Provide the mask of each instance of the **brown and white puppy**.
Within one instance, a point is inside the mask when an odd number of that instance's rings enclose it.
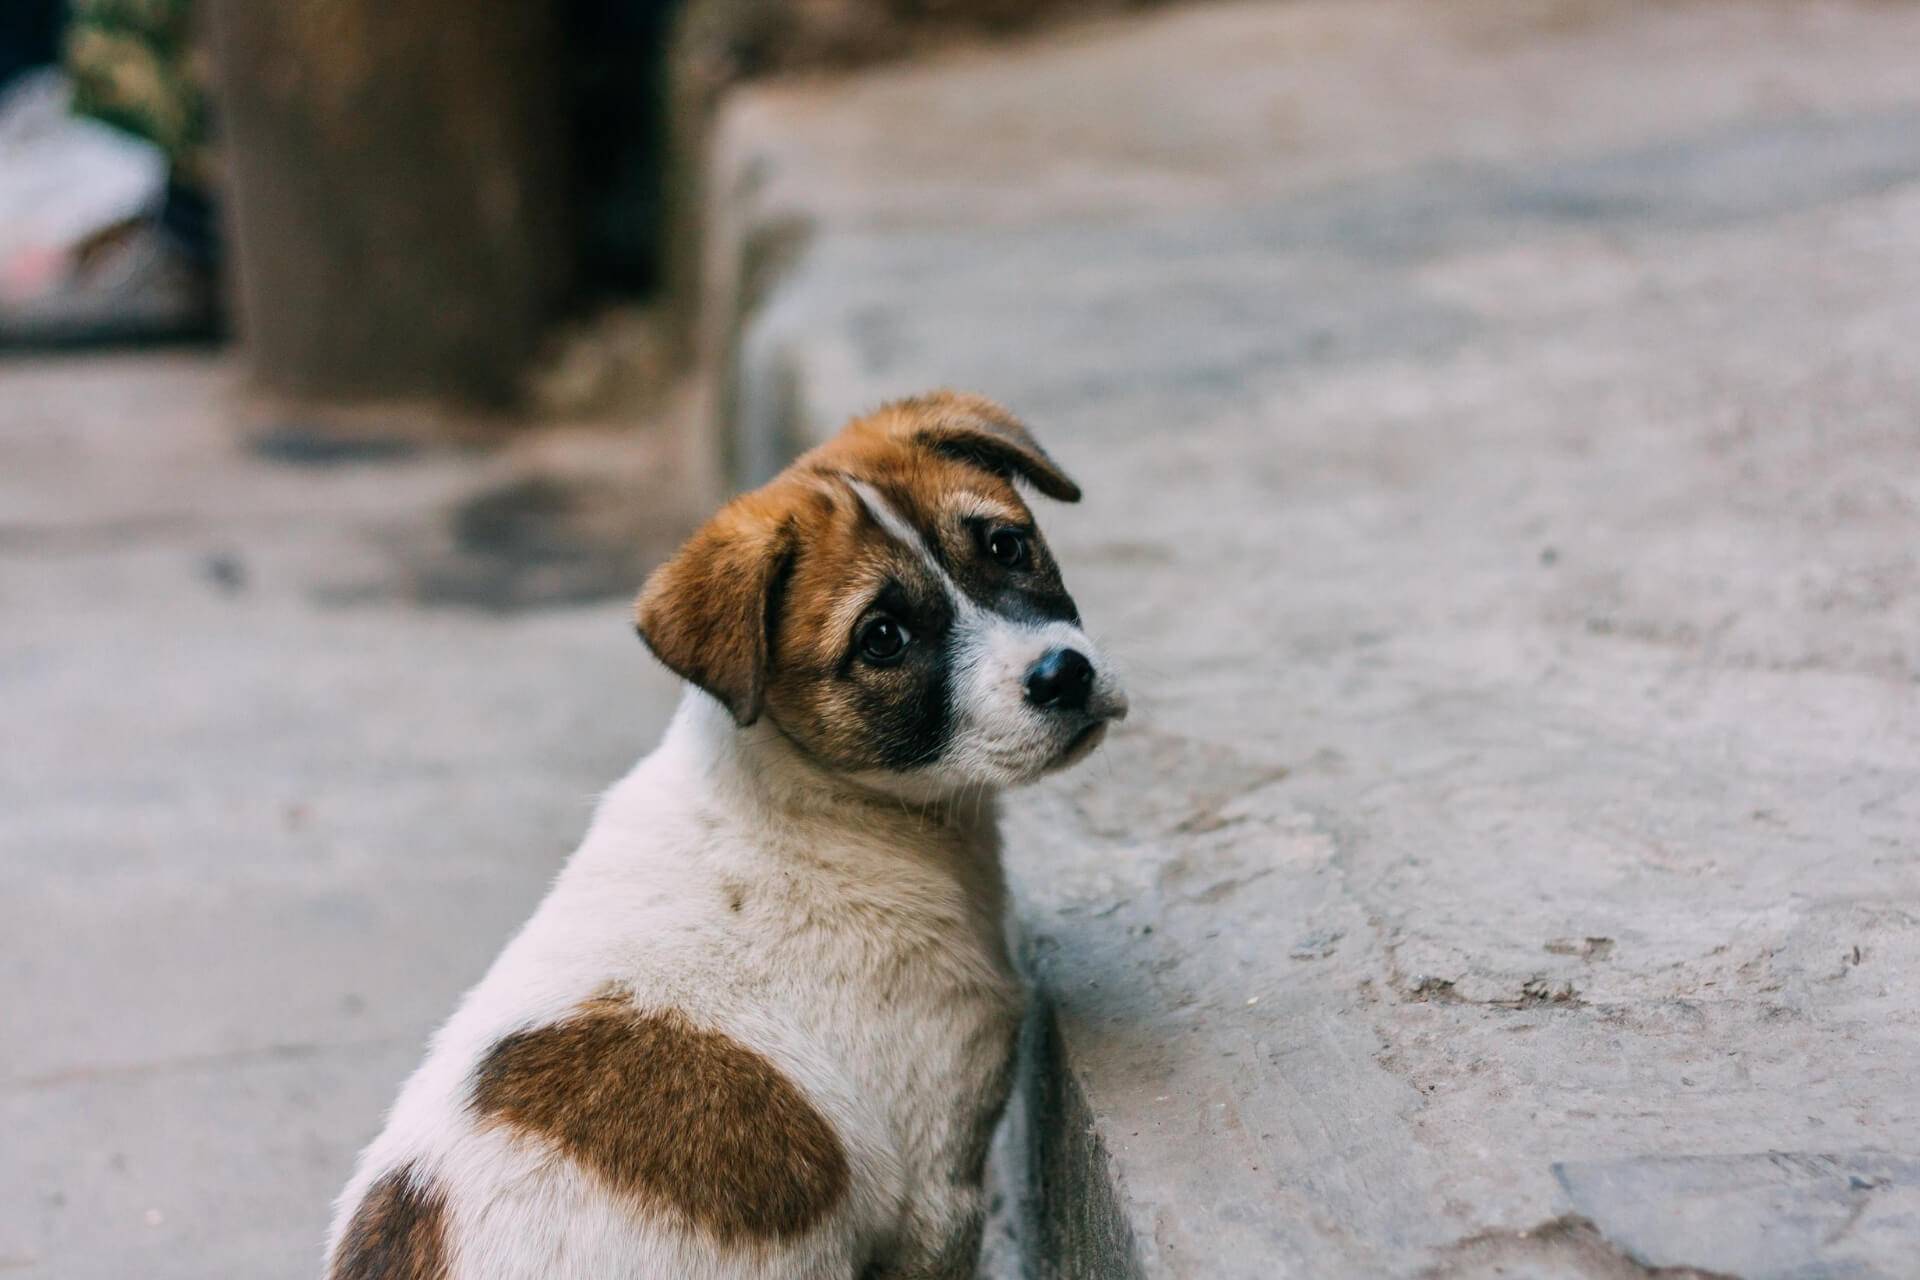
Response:
[[[1005,947],[995,794],[1082,759],[1127,707],[1114,676],[1088,638],[1016,481],[1071,502],[1079,491],[1014,418],[985,399],[946,393],[889,404],[722,510],[649,580],[637,607],[641,637],[691,687],[661,745],[603,798],[586,838],[541,906],[438,1035],[340,1199],[328,1262],[332,1280],[736,1280],[938,1280],[971,1276],[980,1242],[984,1153],[1006,1096],[1022,992]]]

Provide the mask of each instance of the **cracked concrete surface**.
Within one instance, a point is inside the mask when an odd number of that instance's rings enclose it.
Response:
[[[715,161],[714,332],[746,479],[879,397],[941,383],[985,390],[1023,411],[1089,494],[1083,508],[1043,514],[1088,619],[1132,666],[1137,716],[1088,767],[1014,804],[1009,843],[1035,966],[1053,1003],[1052,1077],[1035,1081],[1040,1273],[1077,1276],[1574,1275],[1906,1276],[1920,1241],[1920,996],[1920,519],[1920,8],[1869,4],[1405,4],[1208,5],[851,81],[758,89],[732,105]],[[771,285],[747,258],[770,237],[789,248]]]

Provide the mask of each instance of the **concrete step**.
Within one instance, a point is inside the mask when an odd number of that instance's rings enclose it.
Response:
[[[1533,1276],[1909,1274],[1920,1237],[1920,1000],[1905,977],[1920,960],[1920,439],[1920,78],[1920,8],[1888,5],[1515,5],[1391,1],[1190,7],[902,70],[749,91],[727,109],[713,161],[708,330],[738,477],[751,481],[881,397],[946,384],[984,391],[1019,409],[1088,492],[1084,506],[1043,517],[1087,617],[1133,665],[1137,715],[1093,763],[1013,805],[1010,856],[1048,1016],[1031,1090],[1033,1265],[1048,1277]]]

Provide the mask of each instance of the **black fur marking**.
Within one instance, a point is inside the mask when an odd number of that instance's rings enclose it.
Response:
[[[951,701],[952,609],[943,592],[929,591],[919,601],[899,582],[892,582],[880,593],[876,605],[902,622],[914,636],[906,656],[897,668],[883,674],[856,672],[856,706],[874,734],[875,750],[883,767],[902,771],[938,761],[949,744],[954,719]]]

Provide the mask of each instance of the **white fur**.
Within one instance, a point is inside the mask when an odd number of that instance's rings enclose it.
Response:
[[[409,1162],[444,1195],[453,1280],[853,1280],[868,1276],[959,1277],[969,1274],[983,1207],[958,1166],[998,1116],[1023,997],[1002,935],[1003,887],[993,799],[915,807],[819,770],[767,721],[740,730],[714,699],[690,689],[661,746],[605,796],[585,839],[538,910],[440,1031],[339,1200],[332,1236],[336,1243],[371,1182]],[[560,1021],[612,982],[630,988],[643,1006],[674,1010],[767,1056],[831,1124],[849,1156],[852,1189],[827,1219],[796,1240],[723,1246],[675,1213],[636,1206],[536,1139],[477,1124],[469,1108],[474,1067],[504,1035]],[[726,901],[736,885],[747,893],[739,914]]]

